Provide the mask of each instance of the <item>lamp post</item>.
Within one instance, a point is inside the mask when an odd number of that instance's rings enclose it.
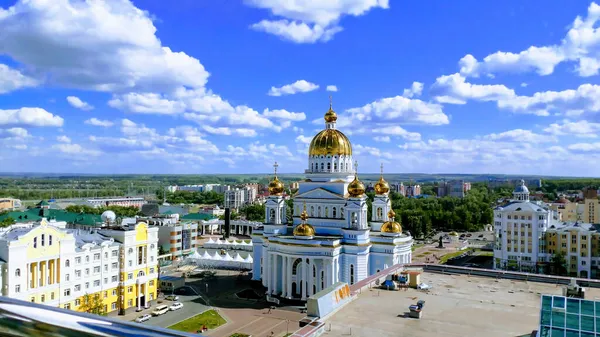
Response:
[[[286,335],[289,334],[289,319],[286,319]]]

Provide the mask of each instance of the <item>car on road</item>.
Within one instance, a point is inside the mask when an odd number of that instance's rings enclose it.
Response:
[[[169,308],[169,310],[173,311],[183,308],[183,304],[179,302],[176,302],[172,304]]]
[[[484,234],[481,234],[477,237],[482,238],[484,237]]]
[[[470,234],[466,234],[467,237],[471,237],[473,235],[469,233]]]
[[[168,312],[169,311],[169,307],[166,305],[159,305],[161,306],[157,306],[153,312],[152,310],[152,315],[155,316],[159,316],[164,314]]]
[[[146,321],[150,319],[151,319],[152,316],[149,314],[145,314],[135,319],[135,322],[141,323]]]
[[[165,297],[166,300],[173,301],[177,301],[179,300],[179,296],[175,295],[169,295]]]

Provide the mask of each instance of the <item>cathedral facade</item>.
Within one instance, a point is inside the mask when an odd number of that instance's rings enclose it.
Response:
[[[402,232],[402,227],[395,219],[388,194],[390,189],[382,174],[375,186],[376,195],[372,205],[372,222],[367,221],[367,198],[364,185],[358,178],[357,167],[352,157],[352,147],[348,138],[336,128],[337,115],[331,107],[325,115],[325,128],[314,137],[309,148],[306,179],[299,183],[299,189],[293,200],[293,223],[286,223],[286,204],[283,198],[284,184],[275,175],[269,186],[270,195],[266,202],[265,222],[262,230],[255,230],[252,235],[254,260],[253,279],[262,281],[270,296],[305,300],[310,296],[338,282],[352,284],[395,264],[411,262],[412,236]]]

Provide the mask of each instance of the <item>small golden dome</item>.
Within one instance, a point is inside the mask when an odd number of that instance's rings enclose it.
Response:
[[[381,230],[382,233],[399,234],[403,233],[402,232],[402,227],[399,222],[394,221],[395,216],[395,212],[391,209],[388,213],[389,220],[382,225]]]
[[[293,231],[293,235],[296,236],[300,236],[311,237],[315,235],[315,231],[313,227],[309,224],[305,223],[303,223],[296,226]]]
[[[331,123],[336,122],[337,118],[337,115],[330,105],[330,109],[325,113],[324,118],[327,123]]]
[[[345,155],[347,156],[352,155],[352,147],[348,138],[340,131],[336,129],[325,129],[318,133],[311,141],[309,149],[309,156],[332,155],[339,155],[337,156]]]
[[[347,189],[350,196],[351,197],[359,197],[365,194],[365,186],[358,178],[356,174],[355,177],[353,181],[349,184]]]
[[[380,195],[387,194],[390,190],[389,184],[382,178],[384,177],[380,177],[379,181],[374,185],[374,187],[376,194]]]
[[[278,179],[277,174],[277,169],[278,165],[276,161],[273,166],[274,166],[274,178],[273,180],[269,182],[268,187],[269,194],[272,195],[279,196],[283,194],[284,190],[284,184]]]

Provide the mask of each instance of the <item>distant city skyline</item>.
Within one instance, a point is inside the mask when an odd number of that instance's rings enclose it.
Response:
[[[494,174],[597,177],[595,164],[600,158],[600,85],[596,85],[600,68],[600,5],[588,0],[531,1],[507,4],[467,0],[448,6],[437,3],[406,3],[399,1],[343,0],[316,5],[305,1],[273,1],[259,0],[220,2],[196,1],[178,2],[111,0],[101,2],[0,0],[0,109],[0,171],[75,174],[270,174],[274,160],[280,163],[279,173],[301,174],[308,166],[307,148],[313,136],[324,127],[323,116],[331,101],[338,116],[338,128],[349,137],[361,173],[377,173],[382,162],[386,173]]]

